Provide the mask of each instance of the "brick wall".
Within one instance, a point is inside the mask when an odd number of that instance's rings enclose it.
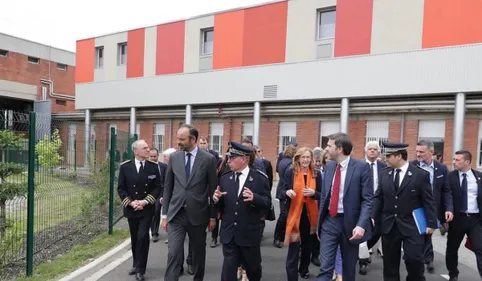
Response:
[[[408,154],[408,160],[412,160],[416,159],[416,145],[418,141],[419,120],[406,120],[405,122],[404,137],[404,143],[406,143],[409,145]]]
[[[49,66],[50,68],[50,80],[52,80],[54,84],[54,93],[73,96],[75,95],[75,66],[68,66],[66,71],[57,69],[57,62],[52,62],[50,63],[46,60],[40,59],[40,64],[35,64],[29,63],[26,55],[20,54],[13,52],[9,52],[7,57],[0,57],[0,80],[6,80],[20,83],[29,84],[37,86],[37,99],[41,101],[42,91],[42,86],[46,86],[49,91],[48,86],[40,83],[40,79],[49,79]],[[48,98],[52,100],[52,112],[60,112],[75,111],[75,106],[74,101],[65,100],[65,105],[56,105],[56,98]]]
[[[297,124],[297,142],[299,147],[306,147],[313,148],[319,146],[320,138],[320,121],[298,121]]]
[[[365,155],[364,153],[364,149],[366,137],[366,121],[364,120],[350,120],[349,123],[349,131],[348,135],[351,137],[353,145],[352,157],[358,159],[363,159]]]

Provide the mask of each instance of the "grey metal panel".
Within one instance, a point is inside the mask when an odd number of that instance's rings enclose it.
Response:
[[[213,65],[213,57],[211,56],[201,56],[199,59],[199,69],[200,71],[207,70],[211,70]]]
[[[316,47],[316,55],[317,59],[325,59],[332,58],[333,56],[333,44],[330,42],[317,42]]]
[[[185,74],[160,76],[99,83],[89,83],[76,85],[76,109],[101,108],[140,107],[156,105],[183,105],[188,101],[193,105],[199,104],[220,103],[251,102],[263,100],[263,86],[268,85],[278,85],[277,100],[323,99],[349,97],[369,97],[417,94],[467,92],[482,91],[482,80],[479,76],[480,68],[482,64],[482,44],[469,45],[443,48],[429,49],[389,54],[370,55],[338,58],[305,62],[247,67]]]
[[[116,78],[119,79],[126,79],[126,65],[118,65],[117,68],[117,73]]]
[[[51,136],[51,129],[52,109],[51,100],[46,100],[44,101],[34,101],[34,112],[36,112],[36,140],[42,139],[46,136]]]
[[[0,97],[7,97],[33,101],[37,99],[37,86],[33,85],[15,82],[4,80],[0,80]]]
[[[96,82],[100,82],[104,81],[104,68],[97,68],[95,69],[94,70],[94,81]]]
[[[75,66],[75,53],[38,43],[16,37],[9,35],[0,33],[0,49],[35,57],[39,58],[43,60],[48,60],[72,66]]]

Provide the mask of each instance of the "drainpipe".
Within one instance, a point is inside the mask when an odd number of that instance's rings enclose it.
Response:
[[[49,85],[49,96],[55,98],[60,98],[70,100],[74,100],[75,102],[75,96],[74,96],[59,94],[54,93],[54,83],[52,80],[48,79],[40,79],[41,84],[45,84]]]
[[[404,143],[402,142],[404,141],[404,137],[405,121],[405,113],[402,113],[401,116],[401,122],[400,131],[401,129],[400,138],[400,142]]]

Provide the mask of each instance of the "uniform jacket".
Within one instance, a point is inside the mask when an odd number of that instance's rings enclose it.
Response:
[[[453,197],[454,209],[454,218],[457,218],[460,214],[461,192],[461,183],[459,173],[457,170],[454,170],[448,173],[448,180],[447,184],[451,191]],[[472,171],[477,181],[478,187],[478,193],[477,200],[479,211],[479,216],[482,221],[482,173],[476,170],[472,169]]]
[[[144,169],[138,175],[135,160],[127,160],[120,165],[118,184],[118,193],[124,207],[124,216],[127,218],[134,218],[138,217],[151,216],[153,215],[155,202],[161,191],[161,178],[157,164],[157,163],[145,160]],[[136,200],[145,200],[149,202],[144,208],[145,209],[135,211],[129,204]]]
[[[222,192],[227,192],[216,204],[217,207],[223,218],[220,231],[220,242],[224,244],[230,243],[234,239],[236,245],[244,247],[259,247],[261,242],[261,237],[260,232],[261,222],[260,217],[271,209],[271,197],[269,193],[269,188],[268,179],[265,174],[250,167],[244,186],[248,188],[253,192],[254,196],[252,202],[245,202],[241,192],[239,196],[237,194],[237,188],[235,182],[235,177],[233,172],[227,172],[220,178],[219,187]]]
[[[375,230],[382,235],[388,234],[396,223],[400,232],[404,236],[420,236],[412,214],[413,210],[422,207],[425,209],[425,214],[427,221],[429,227],[435,229],[437,226],[436,209],[434,199],[433,199],[429,173],[420,167],[415,165],[409,165],[406,173],[400,185],[398,192],[395,192],[394,181],[395,173],[393,168],[386,168],[379,175],[379,186],[374,196],[373,209],[373,215],[375,222]]]

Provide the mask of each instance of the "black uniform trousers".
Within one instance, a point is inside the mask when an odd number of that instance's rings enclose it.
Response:
[[[304,274],[308,273],[309,269],[312,247],[312,235],[310,235],[310,224],[307,211],[306,209],[306,205],[304,205],[300,220],[299,228],[300,232],[300,242],[293,242],[289,244],[289,247],[286,262],[287,281],[298,281],[298,274]],[[300,255],[300,249],[301,251],[301,258]]]
[[[141,274],[145,274],[150,242],[149,231],[151,224],[152,220],[152,216],[146,215],[147,216],[136,218],[128,218],[128,222],[131,236],[131,247],[133,258],[133,267],[135,267],[137,271],[136,272]]]
[[[217,241],[219,234],[219,224],[220,220],[218,219],[216,219],[216,225],[214,229],[213,229],[211,234],[212,238],[212,239],[216,239]]]
[[[274,236],[274,240],[283,241],[284,241],[285,237],[286,225],[287,221],[287,217],[289,209],[289,203],[285,200],[279,202],[280,212],[276,225],[275,230]]]
[[[427,264],[434,261],[434,256],[432,240],[432,234],[425,236],[424,245],[424,263]]]
[[[404,254],[403,258],[405,262],[407,273],[406,281],[425,281],[424,270],[425,270],[423,260],[424,254],[423,250],[425,235],[406,236],[402,235],[396,223],[394,223],[393,227],[387,235],[382,235],[383,263],[383,271],[384,281],[400,281],[400,264],[402,241]]]
[[[460,216],[456,216],[449,226],[447,240],[446,253],[445,257],[446,261],[446,266],[449,272],[449,276],[452,277],[458,276],[459,272],[458,267],[458,250],[466,234],[471,241],[476,257],[478,272],[482,279],[482,222],[478,214],[474,215],[460,214]]]
[[[162,205],[159,200],[160,199],[157,199],[155,205],[154,215],[152,221],[151,229],[151,233],[154,235],[158,235],[159,233],[160,224],[161,216],[161,211]]]
[[[262,263],[260,246],[248,247],[243,247],[236,245],[233,238],[229,243],[223,245],[223,255],[224,257],[221,281],[237,281],[237,269],[241,263],[246,272],[249,281],[260,281],[262,276],[262,272],[261,261]]]

